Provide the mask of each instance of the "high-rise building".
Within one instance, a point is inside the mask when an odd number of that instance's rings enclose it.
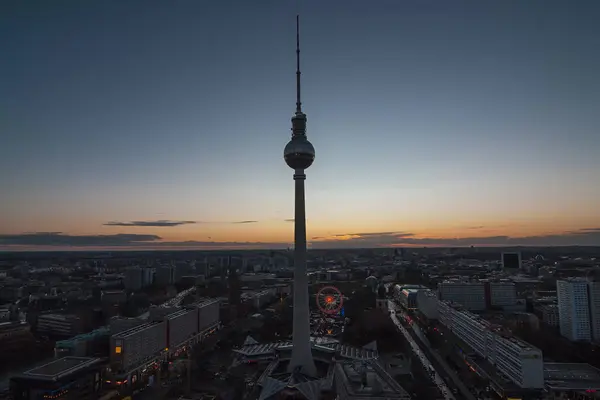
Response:
[[[196,274],[196,270],[195,266],[189,263],[185,262],[177,263],[171,268],[173,268],[172,275],[173,273],[172,283],[179,283],[184,276],[191,276]]]
[[[517,271],[521,269],[522,265],[521,256],[521,252],[503,252],[502,255],[502,269],[510,271]]]
[[[590,281],[584,278],[573,278],[565,280],[558,280],[557,285],[559,324],[561,335],[572,341],[600,341],[600,282]]]
[[[143,286],[143,269],[137,266],[133,266],[135,267],[130,267],[125,270],[123,283],[126,290],[131,291],[136,291],[140,290]]]
[[[156,269],[154,282],[158,286],[166,286],[174,283],[174,267],[170,266],[161,266]]]
[[[149,267],[144,267],[146,268],[142,268],[142,286],[144,287],[151,286],[154,282],[154,269]]]

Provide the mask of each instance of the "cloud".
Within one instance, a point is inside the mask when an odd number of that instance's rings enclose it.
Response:
[[[183,225],[194,224],[228,224],[248,224],[257,223],[260,221],[252,220],[246,220],[229,222],[219,221],[208,222],[204,221],[194,221],[184,220],[180,221],[166,220],[157,220],[153,221],[132,221],[128,222],[116,221],[112,221],[102,224],[108,226],[133,227],[174,227]]]
[[[286,219],[283,221],[288,222],[295,222],[295,219],[291,218],[293,219]]]
[[[83,235],[79,236],[64,234],[60,232],[37,232],[35,233],[13,234],[4,234],[0,235],[0,246],[102,246],[127,246],[150,243],[161,239],[159,236],[146,234],[125,234],[103,235]]]
[[[183,225],[192,224],[196,224],[198,221],[182,221],[160,220],[156,220],[154,221],[133,221],[127,222],[111,221],[102,225],[109,226],[137,227],[173,227]]]
[[[27,250],[39,248],[61,249],[74,247],[83,250],[87,248],[94,249],[104,249],[115,248],[123,250],[162,249],[196,249],[200,250],[223,249],[284,249],[290,247],[291,243],[283,242],[243,242],[193,241],[183,241],[175,242],[163,241],[159,235],[135,234],[91,235],[71,235],[58,232],[38,232],[34,233],[12,234],[0,234],[0,250]]]
[[[587,228],[558,234],[518,237],[502,236],[493,236],[454,238],[418,237],[414,233],[401,231],[395,232],[373,232],[338,234],[327,237],[313,237],[310,243],[311,248],[317,249],[330,248],[358,248],[403,246],[410,247],[421,247],[425,246],[436,247],[499,246],[600,246],[600,228]],[[188,250],[248,249],[284,249],[292,246],[291,242],[246,242],[236,241],[230,242],[206,241],[186,241],[172,242],[164,241],[160,236],[151,234],[76,235],[71,235],[59,232],[37,232],[18,234],[0,234],[0,250],[70,249],[77,248],[81,250],[90,249],[143,250],[161,249]]]
[[[272,249],[284,249],[294,246],[290,243],[286,242],[240,242],[236,241],[232,242],[204,241],[195,241],[172,242],[164,242],[156,243],[155,248],[159,249],[168,248],[175,248],[179,249],[183,248],[196,249]]]
[[[339,234],[326,238],[313,238],[312,248],[358,248],[399,246],[416,247],[430,246],[449,247],[482,246],[574,246],[600,246],[600,228],[588,228],[556,234],[516,237],[501,235],[477,237],[452,238],[418,237],[414,233],[403,232],[350,233],[346,234]]]

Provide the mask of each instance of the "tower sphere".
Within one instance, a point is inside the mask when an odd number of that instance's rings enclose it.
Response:
[[[315,157],[315,150],[312,144],[308,140],[305,135],[298,135],[293,137],[285,147],[284,152],[284,157],[285,161],[289,167],[295,170],[298,169],[306,169],[312,165]]]

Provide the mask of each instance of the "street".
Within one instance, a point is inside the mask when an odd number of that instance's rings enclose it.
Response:
[[[432,372],[432,377],[434,382],[444,396],[446,400],[456,400],[456,399],[444,381],[434,368],[430,361],[427,358],[413,338],[400,321],[396,313],[397,308],[395,303],[391,300],[388,300],[388,308],[393,311],[390,316],[392,320],[410,344],[411,348],[416,356],[417,356],[425,369]]]

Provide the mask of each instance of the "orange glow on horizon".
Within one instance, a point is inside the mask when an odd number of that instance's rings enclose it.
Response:
[[[453,242],[464,244],[470,242],[476,246],[484,246],[488,243],[496,243],[493,239],[498,238],[496,245],[502,246],[507,237],[514,239],[531,237],[569,234],[582,229],[593,229],[600,226],[600,217],[583,220],[579,218],[522,218],[477,220],[473,218],[460,220],[457,216],[453,220],[449,218],[436,221],[427,219],[422,221],[410,220],[405,221],[390,219],[386,221],[373,219],[366,223],[361,220],[345,219],[340,221],[333,219],[307,219],[307,238],[309,247],[345,246],[352,247],[435,247],[454,246]],[[14,235],[39,232],[54,232],[66,236],[150,235],[144,240],[120,246],[78,246],[10,245],[0,246],[0,249],[28,250],[33,249],[94,249],[101,250],[105,248],[146,250],[161,249],[167,250],[188,249],[224,250],[229,249],[260,249],[293,247],[294,224],[282,218],[271,218],[263,221],[221,222],[201,222],[172,227],[150,226],[111,226],[103,224],[104,219],[91,221],[85,219],[79,224],[50,225],[48,220],[35,228],[31,220],[24,224],[3,225],[0,234]],[[455,239],[474,239],[459,242]],[[477,238],[486,238],[478,244]],[[180,220],[176,218],[164,218],[168,220]],[[427,239],[421,244],[419,240]]]

